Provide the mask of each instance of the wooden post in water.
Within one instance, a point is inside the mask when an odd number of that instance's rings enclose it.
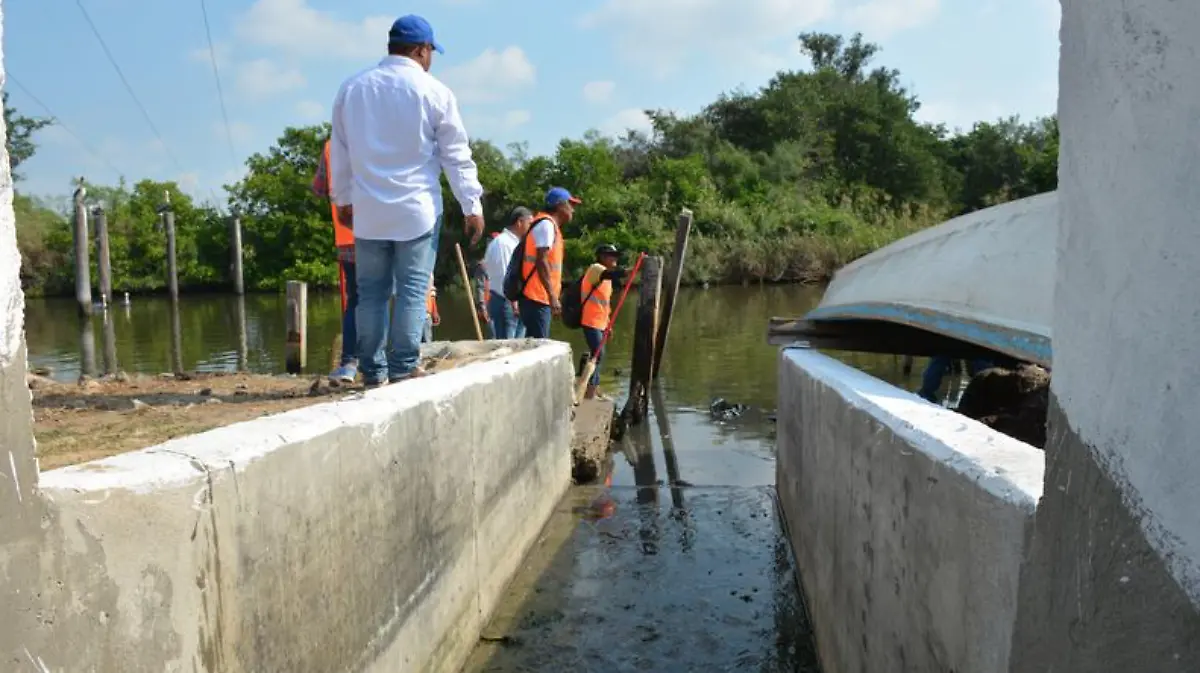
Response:
[[[82,377],[94,378],[97,372],[95,344],[91,317],[82,315],[78,317],[80,356],[80,372]]]
[[[286,371],[291,374],[299,374],[304,370],[306,363],[307,284],[299,281],[287,281],[286,292],[286,332],[287,336],[286,351]]]
[[[644,419],[648,411],[650,387],[653,378],[655,341],[658,331],[662,286],[662,258],[655,256],[645,258],[640,274],[639,301],[634,337],[629,398],[622,412],[623,419],[631,425],[636,425]]]
[[[236,295],[244,295],[243,256],[241,218],[235,214],[232,218],[231,223],[230,243],[232,256],[231,265],[231,271],[233,290]]]
[[[170,204],[170,197],[169,192],[164,192],[164,202],[160,210],[163,226],[166,232],[167,244],[167,264],[168,286],[169,295],[173,300],[178,299],[179,294],[177,268],[176,242],[175,219],[173,210]]]
[[[171,320],[171,342],[172,366],[175,374],[183,373],[184,369],[183,365],[181,320],[180,315],[180,306],[177,298],[172,298],[170,302]]]
[[[110,250],[106,214],[103,206],[96,206],[93,210],[98,260],[98,279],[102,305],[106,309],[112,305],[112,284]]]
[[[677,228],[673,260],[667,272],[663,298],[662,311],[656,334],[652,378],[657,378],[664,356],[670,325],[682,275],[690,233],[693,222],[693,212],[684,208],[680,214]]]
[[[236,299],[236,314],[235,318],[237,335],[237,371],[242,372],[248,370],[248,345],[245,302],[245,296],[238,296]]]
[[[119,367],[117,359],[116,343],[114,319],[112,312],[104,310],[102,318],[103,356],[105,375],[111,376],[117,374]]]
[[[90,270],[87,211],[85,203],[86,191],[81,177],[78,186],[73,195],[74,205],[75,292],[79,315],[89,317],[92,313],[92,300]]]

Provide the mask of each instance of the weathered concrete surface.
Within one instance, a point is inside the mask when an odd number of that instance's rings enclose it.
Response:
[[[572,472],[575,483],[584,484],[593,482],[601,475],[608,453],[615,405],[612,401],[593,399],[583,401],[574,409],[571,452],[573,468]]]
[[[2,587],[25,592],[16,611],[30,623],[5,629],[5,653],[28,649],[51,670],[114,672],[189,671],[252,673],[263,671],[455,671],[469,652],[487,615],[570,482],[571,363],[567,345],[546,342],[537,347],[347,399],[223,428],[149,449],[42,474],[42,490],[53,503],[41,539],[29,539],[38,580],[15,586],[9,574]],[[518,417],[524,431],[511,432]]]
[[[684,488],[681,503],[675,506],[667,488],[612,488],[615,511],[608,516],[589,505],[601,489],[579,488],[562,504],[511,587],[464,670],[468,673],[599,671],[743,671],[761,673],[817,673],[819,668],[795,577],[795,567],[780,525],[772,488]]]
[[[1200,518],[1198,508],[1200,413],[1200,297],[1195,290],[1200,271],[1200,195],[1196,143],[1200,104],[1200,15],[1194,4],[1167,1],[1063,0],[1059,114],[1062,135],[1060,155],[1060,217],[1054,327],[1055,346],[1045,492],[1021,598],[1021,628],[1013,647],[1019,671],[1200,671]]]
[[[1042,483],[1044,460],[1040,451],[813,351],[795,349],[782,351],[779,388],[777,481],[781,505],[812,614],[821,661],[826,671],[954,671],[983,673],[1006,672],[1016,615],[1020,569]]]

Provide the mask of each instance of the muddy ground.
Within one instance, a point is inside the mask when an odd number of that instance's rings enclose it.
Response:
[[[33,373],[28,379],[33,398],[38,461],[43,471],[145,448],[176,438],[255,418],[328,401],[362,390],[362,385],[332,387],[324,375],[278,376],[255,374],[184,373],[153,376],[120,374],[99,379],[82,379],[77,383],[61,383]],[[436,344],[426,350],[422,365],[432,375],[474,362],[513,353],[513,348],[487,350],[479,347]]]

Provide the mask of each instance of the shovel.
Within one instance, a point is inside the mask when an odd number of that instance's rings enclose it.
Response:
[[[591,354],[583,368],[581,376],[577,379],[574,394],[574,402],[576,406],[581,402],[586,389],[587,383],[595,371],[598,354],[602,351],[612,333],[613,327],[628,293],[634,282],[645,258],[645,253],[640,253],[610,319],[600,344]]]

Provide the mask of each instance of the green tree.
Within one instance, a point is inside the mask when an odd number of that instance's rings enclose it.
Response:
[[[6,132],[6,147],[8,151],[13,180],[17,181],[22,178],[17,168],[34,155],[36,148],[33,137],[36,132],[56,122],[51,118],[22,116],[15,108],[8,105],[8,92],[2,94],[4,119]]]

